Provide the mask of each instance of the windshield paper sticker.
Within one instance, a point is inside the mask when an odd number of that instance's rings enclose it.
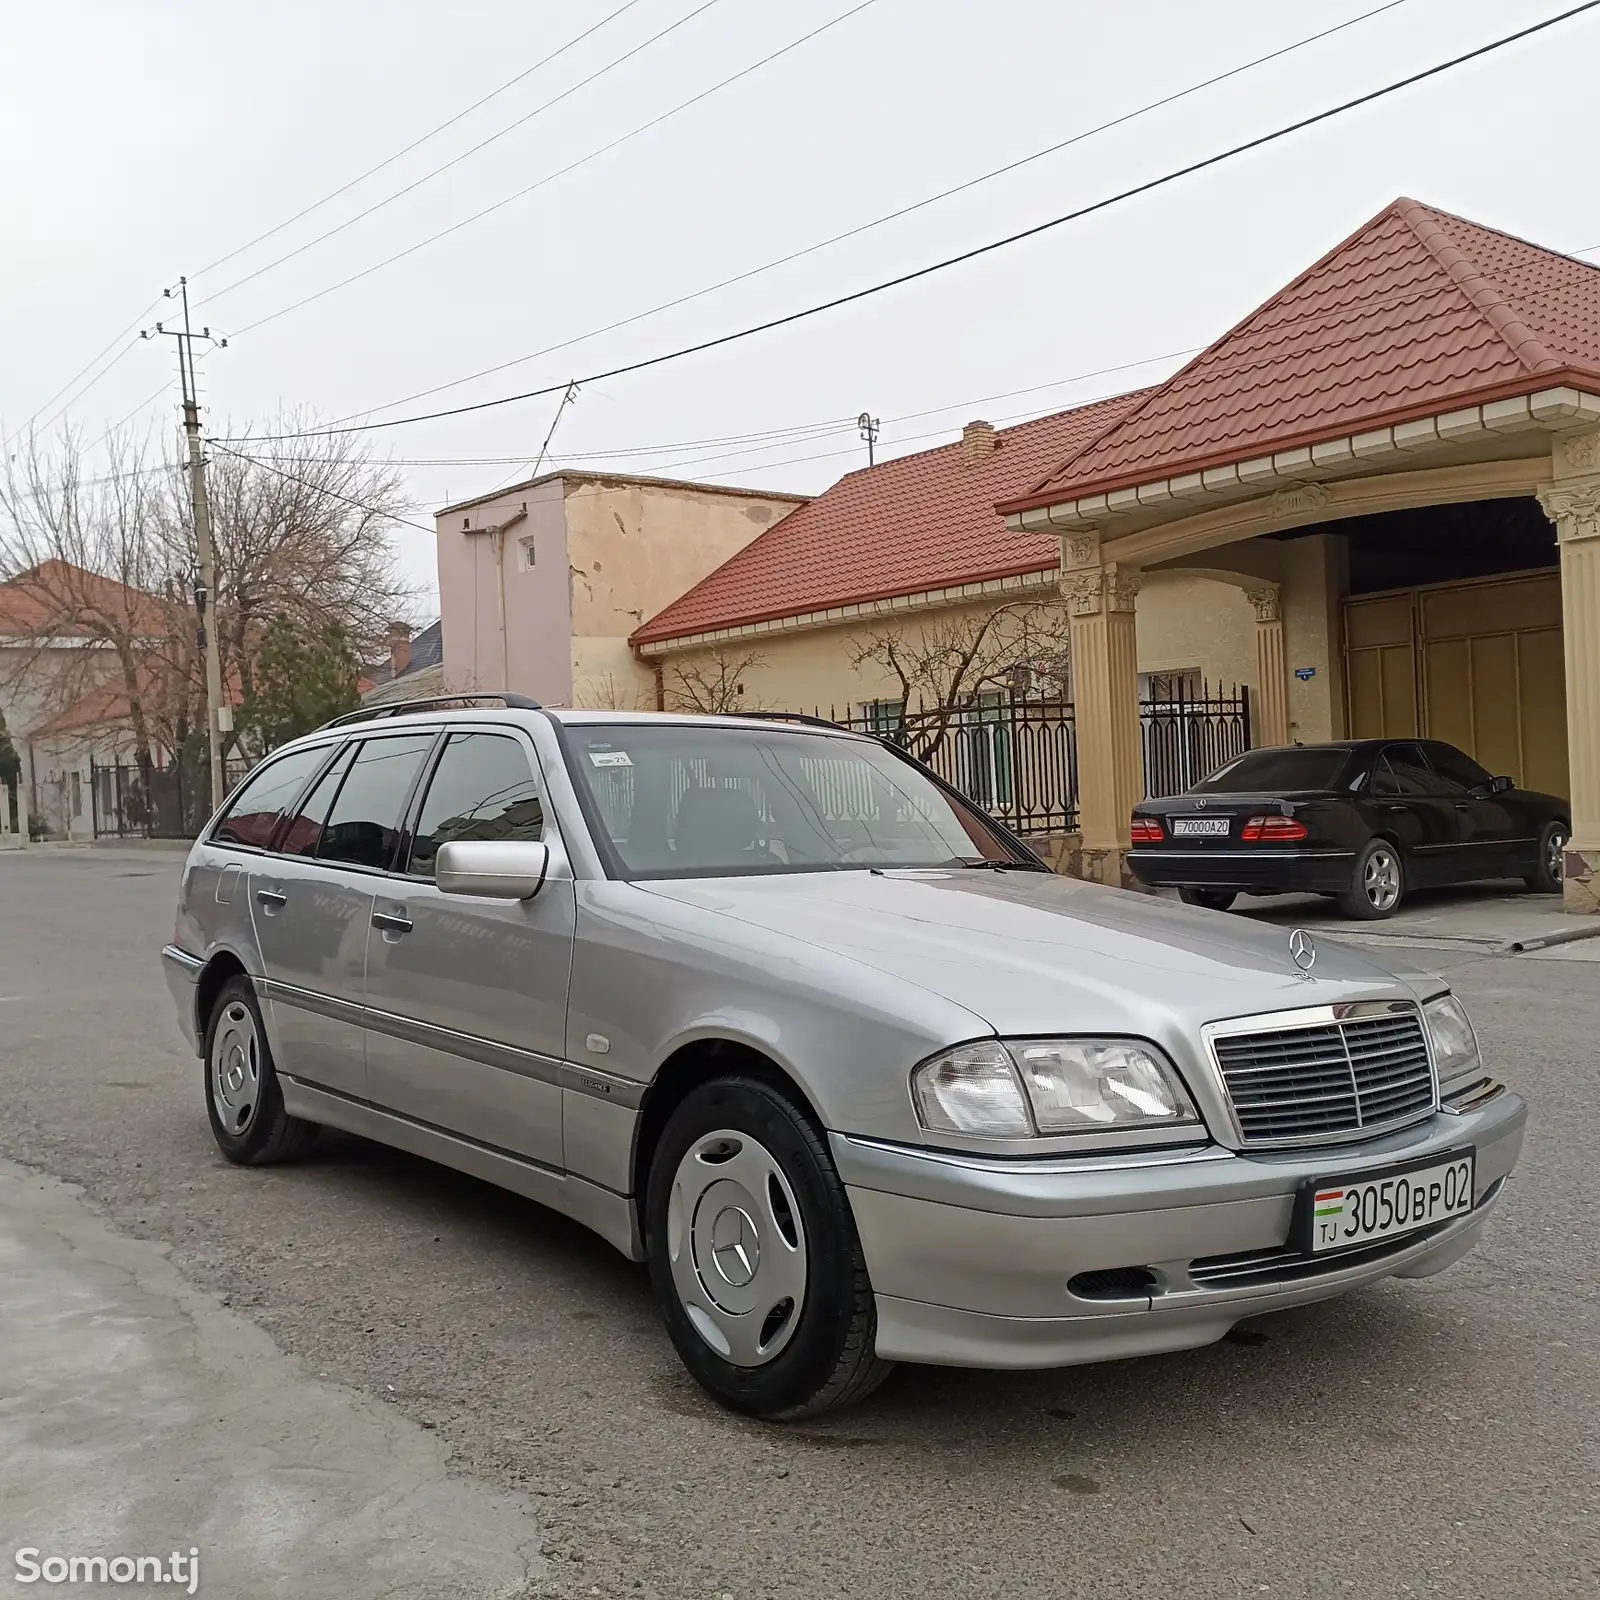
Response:
[[[631,767],[633,763],[629,754],[625,751],[592,751],[588,752],[590,763],[597,768]]]

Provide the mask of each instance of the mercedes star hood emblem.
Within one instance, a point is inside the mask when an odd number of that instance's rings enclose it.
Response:
[[[1316,948],[1310,935],[1305,929],[1294,929],[1289,936],[1289,951],[1295,964],[1303,974],[1309,974],[1316,960]]]

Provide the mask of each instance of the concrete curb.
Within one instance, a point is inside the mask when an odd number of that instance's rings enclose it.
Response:
[[[1600,918],[1596,918],[1590,926],[1559,929],[1549,933],[1509,942],[1501,947],[1497,953],[1504,954],[1520,954],[1587,939],[1600,937]]]

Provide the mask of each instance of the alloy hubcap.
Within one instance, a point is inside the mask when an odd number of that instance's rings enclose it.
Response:
[[[1364,890],[1370,903],[1378,910],[1388,910],[1397,902],[1400,891],[1400,870],[1398,860],[1388,849],[1380,849],[1373,852],[1366,862],[1363,881]]]
[[[259,1101],[260,1081],[260,1044],[253,1014],[241,1001],[229,1003],[218,1024],[213,1035],[210,1069],[212,1098],[219,1122],[233,1135],[243,1134],[253,1122]]]
[[[1564,875],[1564,859],[1567,840],[1562,832],[1555,832],[1550,836],[1546,866],[1549,876],[1558,883]]]
[[[687,1316],[703,1340],[728,1362],[741,1367],[758,1367],[775,1358],[788,1344],[798,1324],[808,1276],[806,1242],[795,1195],[777,1159],[761,1143],[743,1132],[720,1130],[698,1139],[678,1164],[668,1205],[667,1246],[674,1284]]]

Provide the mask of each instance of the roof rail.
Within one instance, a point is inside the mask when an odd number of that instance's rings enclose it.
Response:
[[[723,714],[742,719],[795,723],[801,725],[831,729],[835,731],[853,731],[836,722],[816,715],[793,712],[734,711]]]
[[[337,717],[322,725],[324,729],[400,715],[456,707],[472,707],[484,701],[498,702],[508,709],[527,710],[541,710],[540,703],[524,695],[508,692],[484,691],[462,694],[413,698],[364,707]]]

